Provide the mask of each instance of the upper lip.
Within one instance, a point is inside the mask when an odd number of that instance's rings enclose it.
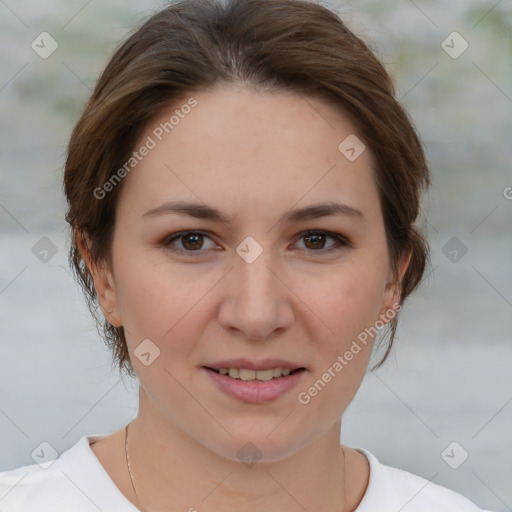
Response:
[[[203,366],[217,370],[224,368],[226,369],[233,368],[255,370],[263,370],[279,368],[294,370],[300,368],[306,368],[299,363],[295,363],[281,359],[266,359],[258,361],[253,361],[243,358],[238,358],[236,359],[232,359],[220,361]]]

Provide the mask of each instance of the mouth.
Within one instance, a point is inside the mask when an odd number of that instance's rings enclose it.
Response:
[[[244,368],[236,368],[232,367],[228,368],[222,368],[217,369],[205,366],[206,369],[214,372],[220,375],[224,375],[233,379],[245,381],[268,381],[290,376],[302,371],[307,370],[303,367],[299,367],[294,369],[278,367],[261,370],[257,370]]]
[[[280,359],[269,359],[257,362],[242,358],[221,361],[207,365],[201,367],[212,383],[224,394],[239,401],[254,404],[264,404],[278,399],[287,395],[298,386],[308,372],[308,368]]]

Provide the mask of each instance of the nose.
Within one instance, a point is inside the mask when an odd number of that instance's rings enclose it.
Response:
[[[282,267],[271,256],[270,251],[265,250],[250,264],[237,254],[232,268],[223,281],[222,300],[218,314],[218,320],[223,328],[247,339],[258,341],[264,341],[291,326],[294,320],[293,301],[293,294],[287,285],[285,273]]]

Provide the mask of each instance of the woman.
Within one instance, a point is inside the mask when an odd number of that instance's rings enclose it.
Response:
[[[5,512],[22,510],[189,511],[281,510],[334,511],[479,511],[478,507],[459,494],[404,471],[384,466],[368,451],[340,445],[341,418],[362,383],[379,329],[386,326],[390,333],[385,359],[391,347],[400,308],[422,279],[428,255],[427,244],[415,225],[422,193],[430,181],[422,146],[406,113],[394,98],[393,84],[380,62],[334,13],[313,3],[297,0],[185,0],[157,13],[123,44],[110,61],[71,136],[64,178],[72,233],[71,260],[94,315],[100,305],[106,339],[119,366],[140,381],[139,415],[124,428],[110,435],[86,436],[47,467],[27,466],[0,474],[0,509]]]

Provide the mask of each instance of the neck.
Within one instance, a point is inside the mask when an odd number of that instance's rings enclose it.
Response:
[[[341,425],[340,421],[312,443],[281,460],[268,462],[260,461],[252,465],[228,459],[213,452],[170,423],[154,413],[141,402],[138,416],[129,424],[128,453],[136,495],[144,511],[168,510],[171,502],[174,510],[196,511],[201,512],[242,509],[248,512],[264,510],[307,510],[313,512],[341,511],[354,510],[345,506],[347,499],[344,488],[345,468],[350,474],[350,461],[346,459],[339,442]]]

